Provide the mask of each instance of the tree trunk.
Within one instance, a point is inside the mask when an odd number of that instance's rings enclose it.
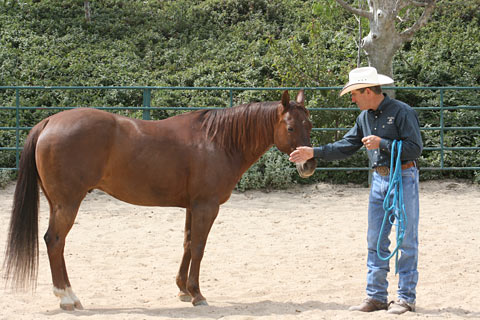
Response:
[[[368,19],[370,28],[369,34],[363,38],[360,45],[367,55],[369,66],[375,67],[380,74],[386,75],[394,79],[393,74],[393,59],[396,53],[401,47],[405,41],[410,41],[413,37],[414,33],[426,24],[435,6],[435,0],[420,0],[416,1],[410,0],[399,0],[395,1],[389,0],[367,0],[369,11],[364,10],[360,8],[355,8],[348,4],[343,0],[336,0],[343,8],[355,14]],[[416,20],[412,26],[402,32],[398,32],[396,28],[396,20],[399,19],[405,21],[409,20],[408,9],[404,20],[399,16],[400,12],[410,6],[425,7],[421,16]],[[392,92],[387,92],[389,95],[394,96],[393,89]]]
[[[389,9],[379,6],[378,1],[369,1],[370,12],[372,13],[369,18],[370,33],[362,39],[362,46],[368,58],[369,65],[375,67],[379,73],[384,74],[393,78],[393,58],[396,52],[401,47],[402,42],[395,27],[395,17],[387,11]]]
[[[391,6],[391,1],[386,1],[381,2],[370,0],[369,4],[371,15],[369,18],[369,22],[370,30],[368,35],[362,39],[362,47],[366,54],[368,60],[369,66],[373,66],[377,69],[378,73],[386,75],[394,79],[393,72],[393,59],[396,53],[403,43],[395,27],[395,17],[388,7]],[[395,90],[385,90],[386,93],[393,98],[395,97]]]
[[[91,15],[90,4],[88,0],[85,0],[84,2],[85,18],[88,24],[91,20]]]

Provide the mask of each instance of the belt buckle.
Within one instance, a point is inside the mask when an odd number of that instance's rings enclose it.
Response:
[[[381,167],[376,167],[375,169],[378,174],[382,176],[388,176],[389,174],[390,169],[388,167],[384,166],[379,166]]]

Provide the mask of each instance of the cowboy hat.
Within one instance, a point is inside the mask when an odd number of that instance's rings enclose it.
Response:
[[[353,90],[382,85],[391,84],[395,81],[386,75],[378,74],[376,68],[372,67],[362,67],[351,70],[349,74],[349,82],[341,89],[340,96]]]

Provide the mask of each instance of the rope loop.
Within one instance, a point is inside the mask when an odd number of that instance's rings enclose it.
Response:
[[[402,141],[393,140],[390,165],[389,184],[386,196],[383,203],[383,208],[385,213],[378,239],[377,244],[377,254],[380,259],[386,261],[393,257],[395,255],[396,266],[395,267],[396,273],[398,273],[398,253],[403,241],[405,235],[407,223],[407,217],[404,204],[403,195],[402,173],[401,164],[401,159]],[[396,247],[388,256],[383,257],[380,252],[380,243],[387,222],[396,227]]]

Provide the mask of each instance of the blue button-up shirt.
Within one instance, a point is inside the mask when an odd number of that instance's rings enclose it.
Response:
[[[415,160],[421,155],[423,145],[419,127],[419,121],[416,113],[409,105],[385,95],[377,110],[365,110],[360,113],[356,120],[354,127],[349,130],[341,140],[322,146],[314,148],[314,157],[329,161],[336,160],[340,160],[352,155],[363,146],[362,138],[371,135],[379,136],[381,140],[379,149],[367,150],[368,155],[371,167],[386,166],[390,166],[391,150],[393,140],[402,140],[402,144],[401,159],[403,163]]]

